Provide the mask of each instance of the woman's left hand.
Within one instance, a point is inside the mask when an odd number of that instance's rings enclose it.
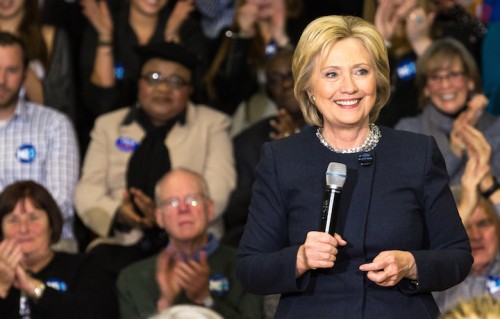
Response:
[[[400,282],[404,277],[413,280],[417,280],[418,278],[414,256],[410,252],[393,250],[391,251],[384,251],[378,254],[371,263],[362,264],[359,268],[362,271],[367,272],[367,277],[378,285],[386,287],[393,286]]]
[[[36,287],[40,286],[43,282],[35,278],[34,278],[30,275],[19,265],[16,269],[16,277],[14,282],[14,286],[18,289],[24,292],[29,296],[33,296]]]

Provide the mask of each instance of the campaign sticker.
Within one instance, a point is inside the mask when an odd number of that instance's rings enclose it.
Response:
[[[63,281],[59,279],[55,278],[51,278],[47,280],[46,285],[47,286],[59,291],[63,291],[63,292],[68,290],[68,288],[67,284]]]
[[[214,274],[209,280],[209,289],[212,294],[219,296],[225,295],[230,289],[230,283],[228,278],[221,274]]]
[[[406,59],[397,64],[397,73],[399,78],[406,81],[415,78],[416,74],[416,66],[415,61]]]
[[[116,139],[115,144],[118,149],[123,152],[133,152],[139,145],[140,144],[131,138],[125,137],[120,137]]]
[[[497,277],[493,275],[489,275],[488,278],[486,285],[488,290],[491,294],[494,294],[500,291],[500,277]]]
[[[34,160],[37,154],[36,150],[34,146],[30,144],[24,144],[19,147],[16,151],[16,158],[22,163],[32,163]]]
[[[123,79],[125,75],[125,70],[123,64],[122,64],[118,62],[114,64],[114,70],[115,78],[118,80],[123,80]]]

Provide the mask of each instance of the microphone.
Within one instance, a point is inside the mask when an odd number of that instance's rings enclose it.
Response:
[[[338,212],[341,191],[346,179],[346,165],[342,163],[332,162],[329,165],[325,174],[326,179],[326,183],[323,198],[321,216],[321,225],[320,230],[330,234],[334,235]]]

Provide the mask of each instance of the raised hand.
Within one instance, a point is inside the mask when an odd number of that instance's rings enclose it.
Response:
[[[131,196],[128,191],[124,191],[122,202],[117,211],[117,220],[121,223],[129,226],[136,227],[141,227],[148,228],[152,226],[152,222],[149,217],[139,215],[135,211]]]
[[[22,252],[18,244],[13,240],[6,239],[0,242],[0,298],[5,298],[14,282],[16,270],[23,256]]]
[[[132,186],[129,191],[130,196],[135,205],[140,209],[144,216],[142,220],[143,227],[149,228],[155,225],[155,204],[153,199],[144,193],[139,189]]]
[[[175,299],[181,290],[181,288],[176,281],[172,280],[173,276],[173,272],[174,262],[169,251],[163,250],[159,255],[157,260],[156,267],[156,281],[159,288],[160,293],[160,297],[157,302],[157,310],[160,311],[169,307],[173,305]]]
[[[209,297],[210,293],[209,288],[209,281],[210,269],[205,252],[201,252],[199,262],[193,259],[189,259],[186,261],[181,260],[177,261],[175,267],[174,266],[173,278],[176,282],[184,291],[189,299],[198,304],[201,304],[205,298]]]
[[[102,0],[81,0],[80,3],[83,9],[82,11],[83,13],[95,29],[99,36],[99,41],[112,41],[113,33],[113,21],[106,1]]]
[[[176,4],[171,15],[168,20],[165,28],[164,35],[165,41],[170,42],[179,43],[180,41],[179,33],[183,23],[184,23],[189,16],[191,12],[195,10],[195,5],[194,0],[179,0]]]

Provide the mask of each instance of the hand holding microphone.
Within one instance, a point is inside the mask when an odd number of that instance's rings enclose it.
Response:
[[[330,163],[326,172],[326,181],[322,205],[320,231],[310,231],[307,235],[305,242],[300,247],[297,254],[296,269],[296,279],[309,270],[320,268],[329,268],[333,267],[336,260],[336,256],[338,252],[338,246],[345,246],[347,243],[340,235],[334,232],[338,211],[340,196],[340,192],[344,184],[346,177],[346,168],[345,164],[332,162]]]

